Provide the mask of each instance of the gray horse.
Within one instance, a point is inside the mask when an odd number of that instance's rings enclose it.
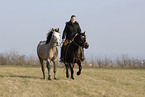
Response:
[[[59,28],[57,29],[53,29],[52,27],[52,30],[48,33],[47,40],[45,41],[40,41],[40,42],[37,47],[37,54],[39,58],[40,62],[43,75],[43,79],[45,79],[45,70],[43,62],[44,59],[47,63],[46,63],[48,71],[48,79],[51,80],[50,67],[51,60],[53,62],[54,66],[54,79],[56,79],[56,68],[57,60],[58,50],[56,46],[59,46],[60,44],[60,35]]]

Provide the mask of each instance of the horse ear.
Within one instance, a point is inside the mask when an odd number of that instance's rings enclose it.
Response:
[[[86,31],[85,30],[83,34],[85,35]]]
[[[56,29],[52,28],[52,32],[56,31],[54,30]]]
[[[58,27],[58,31],[59,33],[59,29]]]

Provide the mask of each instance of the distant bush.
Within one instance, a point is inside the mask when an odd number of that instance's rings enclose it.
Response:
[[[121,56],[123,57],[118,58],[118,56],[116,59],[106,58],[108,57],[104,58],[98,58],[92,57],[84,61],[82,64],[87,66],[102,67],[145,67],[145,60],[134,58],[130,58],[126,55]],[[0,65],[39,65],[39,60],[37,56],[31,56],[33,55],[28,56],[21,54],[19,54],[19,53],[15,51],[11,51],[11,52],[0,53]],[[59,65],[64,65],[63,63],[59,63]]]
[[[87,63],[91,63],[86,65],[90,66],[103,67],[145,67],[145,60],[136,58],[137,59],[133,58],[129,58],[127,55],[123,55],[123,56],[119,58],[117,57],[116,59],[112,59],[105,57],[107,58],[93,58],[93,57],[89,59],[87,59]]]
[[[7,52],[3,53],[0,53],[0,65],[38,65],[39,64],[38,59],[38,58],[34,56],[30,56],[28,57],[25,55],[21,55],[16,52],[17,51],[12,51],[8,53]]]

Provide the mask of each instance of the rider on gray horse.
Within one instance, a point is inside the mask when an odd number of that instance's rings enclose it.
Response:
[[[64,44],[63,45],[61,49],[61,59],[60,57],[61,61],[65,61],[64,60],[65,49],[67,44],[70,43],[70,42],[75,34],[77,33],[81,33],[81,29],[78,22],[76,21],[76,17],[77,16],[73,15],[72,14],[71,19],[68,23],[67,21],[66,24],[65,28],[63,32],[62,40]],[[83,48],[78,49],[82,52],[81,55],[81,60],[84,61],[84,52]]]

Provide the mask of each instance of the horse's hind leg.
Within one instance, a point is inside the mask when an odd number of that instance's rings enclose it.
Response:
[[[47,59],[47,63],[48,75],[48,80],[51,80],[50,67],[50,61],[51,60]]]
[[[81,61],[78,61],[77,63],[79,67],[79,72],[78,70],[77,75],[80,75],[81,73],[82,68]]]
[[[41,66],[41,68],[43,75],[43,79],[45,79],[45,71],[43,63],[43,60],[40,58],[39,58]]]

